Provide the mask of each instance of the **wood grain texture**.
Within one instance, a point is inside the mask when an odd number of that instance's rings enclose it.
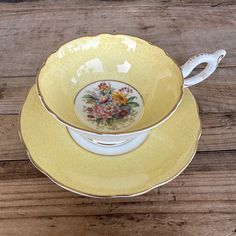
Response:
[[[208,114],[203,114],[200,116],[201,118],[203,130],[202,132],[202,136],[199,142],[199,146],[198,150],[201,151],[225,150],[235,150],[236,148],[236,113],[224,114],[214,113],[210,113]]]
[[[200,0],[197,1],[193,0],[164,0],[160,1],[152,0],[145,1],[141,0],[87,0],[46,0],[3,0],[0,2],[0,6],[2,10],[10,10],[29,9],[40,8],[45,9],[45,4],[52,7],[57,8],[65,7],[76,8],[81,8],[81,7],[89,9],[92,7],[100,8],[107,7],[111,8],[117,6],[129,7],[138,6],[157,6],[161,7],[178,6],[182,7],[189,6],[198,6],[196,7],[204,6],[219,7],[226,6],[228,7],[235,6],[235,0],[210,0],[212,1]],[[9,3],[17,3],[15,4],[7,4]]]
[[[11,160],[16,159],[18,160],[23,158],[24,159],[26,158],[26,154],[24,150],[24,147],[21,142],[19,137],[18,130],[18,117],[14,115],[6,115],[8,116],[2,115],[4,116],[0,116],[0,156],[1,156],[0,160]]]
[[[0,78],[0,114],[18,114],[24,102],[30,88],[35,82],[35,77],[10,77],[6,78]]]
[[[218,68],[212,76],[208,79],[202,83],[195,86],[191,87],[191,91],[192,91],[199,105],[201,113],[232,113],[236,112],[236,81],[235,77],[236,71],[236,67],[231,68]],[[0,78],[0,114],[17,114],[22,106],[28,92],[30,88],[35,82],[35,77],[9,77],[7,78]]]
[[[131,4],[127,7],[118,4],[114,8],[112,3],[108,6],[95,4],[93,7],[92,3],[89,8],[78,5],[67,8],[61,2],[58,6],[47,1],[38,8],[32,3],[28,3],[26,8],[22,8],[18,7],[5,9],[5,3],[0,9],[0,60],[5,62],[0,64],[0,77],[19,76],[34,76],[37,69],[47,57],[51,53],[64,43],[74,38],[86,35],[93,35],[101,33],[119,33],[135,35],[159,45],[167,50],[181,64],[195,54],[203,52],[211,52],[222,47],[228,52],[227,56],[222,62],[221,66],[230,67],[235,65],[235,48],[236,28],[233,26],[236,24],[235,5],[224,6],[224,4],[219,7],[203,6],[198,7],[192,6],[181,7],[177,6],[160,7],[160,4],[145,5]]]
[[[235,216],[231,214],[223,214],[205,213],[201,215],[199,214],[160,214],[150,213],[142,214],[139,213],[135,214],[121,214],[97,216],[72,216],[50,217],[43,217],[21,218],[14,219],[14,225],[12,219],[0,220],[0,234],[5,235],[16,235],[20,236],[31,235],[48,235],[52,236],[65,235],[91,236],[106,235],[126,236],[135,235],[143,236],[150,235],[167,236],[165,235],[177,236],[181,235],[194,236],[228,236],[226,235],[234,236],[235,228]]]
[[[18,229],[25,233],[38,233],[54,232],[51,228],[55,228],[55,232],[59,231],[66,232],[70,235],[77,231],[82,234],[89,233],[100,235],[106,232],[112,233],[115,229],[118,235],[129,235],[132,231],[142,235],[158,233],[162,235],[208,235],[218,235],[217,232],[223,235],[230,233],[235,229],[236,219],[236,172],[235,151],[224,152],[198,153],[188,168],[176,179],[168,184],[139,197],[115,199],[93,199],[75,195],[58,187],[40,173],[27,161],[0,162],[0,234],[8,231],[4,223],[9,224],[14,221],[14,225],[8,232],[14,232]],[[69,218],[71,222],[66,226],[61,223],[67,224]]]

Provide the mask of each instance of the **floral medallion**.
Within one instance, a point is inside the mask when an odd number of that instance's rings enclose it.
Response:
[[[142,98],[138,92],[132,87],[127,84],[115,81],[99,81],[89,85],[82,89],[77,96],[75,100],[75,107],[76,113],[80,120],[86,125],[91,128],[103,131],[110,131],[123,130],[128,128],[135,124],[140,118],[143,112],[143,102]]]

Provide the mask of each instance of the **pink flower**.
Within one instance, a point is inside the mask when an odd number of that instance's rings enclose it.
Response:
[[[99,101],[101,103],[105,103],[109,100],[109,96],[100,96]]]
[[[104,119],[111,118],[111,113],[109,112],[105,112],[103,107],[97,105],[96,107],[95,105],[95,112],[98,118],[103,118]]]

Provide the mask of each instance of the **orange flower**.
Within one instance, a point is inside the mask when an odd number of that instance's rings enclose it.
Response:
[[[115,103],[119,103],[123,105],[126,105],[128,101],[127,96],[122,93],[118,92],[114,92],[112,95],[112,97]]]

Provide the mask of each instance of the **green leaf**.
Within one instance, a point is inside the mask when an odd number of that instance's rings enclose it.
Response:
[[[95,100],[93,99],[89,99],[85,101],[87,102],[85,103],[90,104],[95,104]]]
[[[96,98],[89,94],[87,94],[83,96],[83,98],[88,99],[96,100]]]
[[[132,102],[133,100],[137,98],[136,96],[132,96],[128,98],[128,102]]]
[[[101,121],[100,117],[99,119],[98,117],[96,120],[97,125],[99,125]]]
[[[131,107],[138,107],[140,105],[138,103],[134,102],[128,102],[127,105]]]
[[[106,91],[107,93],[107,94],[111,95],[114,90],[115,89],[110,88]]]
[[[110,127],[112,125],[113,121],[113,119],[112,118],[108,118],[107,121],[107,123]]]

